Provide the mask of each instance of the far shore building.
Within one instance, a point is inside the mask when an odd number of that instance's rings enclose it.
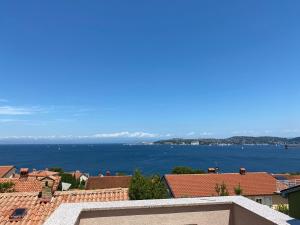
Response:
[[[14,176],[16,173],[16,167],[11,165],[7,165],[9,166],[0,166],[0,178],[10,178],[14,177]]]
[[[88,190],[104,189],[111,188],[129,188],[131,180],[131,176],[93,176],[89,177],[86,183],[85,189]]]
[[[178,198],[193,197],[206,197],[217,196],[216,187],[217,184],[221,185],[223,183],[225,184],[229,195],[232,196],[237,195],[235,190],[239,185],[242,190],[242,195],[257,202],[271,207],[275,207],[280,204],[288,204],[287,200],[280,196],[280,190],[285,189],[285,185],[278,186],[276,179],[267,173],[263,172],[246,172],[244,169],[239,173],[204,174],[183,174],[178,175],[172,174],[163,176],[163,180],[167,187],[170,197]]]

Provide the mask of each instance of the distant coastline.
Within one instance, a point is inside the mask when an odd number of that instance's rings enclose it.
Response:
[[[180,138],[176,138],[164,140],[161,140],[153,142],[152,144],[173,145],[222,145],[226,146],[231,145],[272,145],[295,146],[300,146],[300,137],[292,138],[275,137],[265,136],[258,137],[244,136],[235,136],[233,137],[220,139],[218,138],[196,138],[190,139]]]

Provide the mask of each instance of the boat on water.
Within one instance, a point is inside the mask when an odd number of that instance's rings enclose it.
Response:
[[[286,144],[285,147],[285,149],[294,148],[300,148],[300,144],[288,144],[290,145]]]

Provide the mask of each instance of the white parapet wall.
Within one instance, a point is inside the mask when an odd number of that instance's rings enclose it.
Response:
[[[264,205],[259,204],[246,198],[239,196],[228,196],[224,197],[189,198],[173,199],[150,200],[130,201],[98,202],[76,203],[68,203],[60,205],[43,225],[76,225],[95,224],[99,225],[106,224],[138,224],[161,225],[168,224],[213,224],[221,224],[232,225],[249,224],[254,225],[259,224],[296,225],[300,225],[300,222],[286,215],[276,211]],[[170,219],[174,219],[174,221],[170,223]],[[187,222],[183,223],[185,217]],[[132,216],[136,216],[133,221]],[[177,210],[175,214],[174,208]],[[106,213],[104,217],[103,211]],[[116,214],[113,212],[119,212]]]

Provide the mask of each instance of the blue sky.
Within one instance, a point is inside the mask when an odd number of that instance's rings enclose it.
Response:
[[[277,0],[215,1],[159,1],[22,1],[18,2],[6,1],[1,2],[0,13],[0,134],[1,141],[10,138],[17,143],[19,139],[45,140],[112,141],[123,139],[157,139],[171,137],[226,137],[236,135],[271,135],[291,137],[300,136],[300,13],[300,2],[296,0],[285,1]]]

